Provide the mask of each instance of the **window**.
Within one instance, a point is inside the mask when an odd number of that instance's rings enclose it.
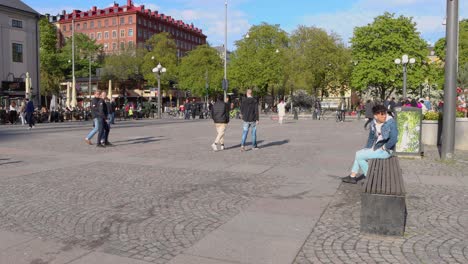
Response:
[[[141,24],[141,18],[138,18],[138,24]]]
[[[23,45],[18,43],[12,43],[12,58],[13,62],[23,62]]]
[[[76,26],[76,30],[80,30],[80,25],[79,22]]]
[[[134,44],[133,41],[129,41],[128,43],[128,47],[131,48],[135,45]]]
[[[125,49],[125,42],[120,42],[120,49],[123,50]]]
[[[128,36],[131,37],[133,36],[133,29],[128,29]]]
[[[128,23],[131,24],[133,23],[133,18],[134,17],[130,16],[128,18]]]
[[[70,32],[72,29],[72,25],[70,23],[69,28]]]
[[[100,28],[101,28],[101,21],[98,21],[97,27]]]
[[[107,31],[105,32],[104,33],[104,39],[109,39],[109,32]]]
[[[104,22],[105,27],[108,27],[109,22],[108,19],[105,19]]]
[[[146,26],[147,25],[147,21],[145,20],[143,20],[143,25]]]
[[[142,29],[140,28],[138,28],[138,37],[141,38],[142,36]]]
[[[126,18],[122,17],[120,19],[120,25],[126,24],[125,23],[125,19]]]
[[[120,31],[120,37],[125,37],[125,30],[123,29],[121,30]]]
[[[66,26],[63,26],[62,29],[62,31],[66,32]]]
[[[106,50],[107,52],[109,45],[108,47],[108,43],[105,43],[104,46],[104,50]]]
[[[115,17],[113,18],[112,19],[112,25],[116,25],[117,23],[117,21]]]
[[[117,38],[117,34],[116,30],[113,30],[112,33],[112,37],[113,39]]]
[[[12,27],[21,28],[23,28],[22,21],[18,20],[12,19]]]
[[[102,34],[103,33],[99,32],[97,34],[97,39],[100,40],[102,38]]]
[[[143,38],[146,39],[147,37],[147,33],[145,29],[143,32]]]
[[[95,36],[94,33],[91,33],[90,36],[91,39],[94,39]]]
[[[112,50],[116,50],[117,48],[117,43],[113,42],[112,45]]]
[[[90,27],[91,29],[94,28],[94,21],[91,21],[90,23]]]

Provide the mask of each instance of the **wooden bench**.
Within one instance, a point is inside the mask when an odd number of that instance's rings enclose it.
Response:
[[[407,215],[405,197],[405,191],[401,167],[400,169],[398,158],[393,156],[387,159],[373,159],[369,160],[369,166],[367,176],[367,181],[365,181],[361,195],[361,221],[360,228],[361,232],[375,234],[401,236],[404,234]]]

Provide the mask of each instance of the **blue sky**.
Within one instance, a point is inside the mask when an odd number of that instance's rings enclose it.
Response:
[[[353,34],[353,27],[362,26],[372,22],[373,18],[387,11],[401,15],[413,17],[418,26],[418,30],[424,39],[432,43],[445,36],[445,27],[442,23],[446,14],[445,6],[446,0],[293,0],[228,0],[228,49],[235,49],[234,42],[242,37],[248,30],[250,26],[265,22],[273,24],[280,24],[282,28],[288,32],[292,32],[298,25],[316,26],[339,34],[346,43]],[[224,0],[162,0],[158,1],[142,0],[133,0],[136,5],[144,4],[146,8],[164,13],[177,19],[181,19],[188,23],[192,23],[203,30],[208,37],[209,44],[221,46],[224,42]],[[76,2],[59,0],[22,0],[40,13],[58,14],[62,9],[69,12],[73,9],[88,10],[91,6],[95,5],[101,8],[113,5],[113,0],[81,0]],[[468,17],[468,1],[460,0],[460,19]],[[115,0],[119,5],[125,5],[127,0]]]

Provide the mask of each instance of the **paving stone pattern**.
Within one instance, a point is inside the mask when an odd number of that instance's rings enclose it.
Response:
[[[360,185],[341,184],[333,200],[322,216],[299,253],[294,263],[298,264],[313,263],[468,263],[468,188],[464,186],[451,186],[429,185],[417,183],[406,184],[407,192],[406,200],[408,213],[405,237],[389,237],[361,234],[359,230],[360,224]],[[402,160],[404,171],[410,172],[418,168],[420,160],[412,161]],[[435,166],[444,167],[449,165],[442,163],[431,164]],[[439,170],[432,173],[439,174]],[[462,170],[467,168],[461,166]]]

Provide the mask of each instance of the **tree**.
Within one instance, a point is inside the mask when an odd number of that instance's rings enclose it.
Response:
[[[156,34],[146,41],[146,45],[149,49],[149,51],[143,53],[142,70],[144,78],[148,81],[149,84],[156,85],[157,81],[156,77],[152,70],[155,67],[160,63],[164,67],[167,69],[167,72],[161,76],[161,85],[164,87],[169,87],[170,82],[177,82],[177,48],[176,44],[174,40],[169,33],[162,33]]]
[[[101,55],[102,50],[102,46],[96,43],[96,40],[90,39],[87,35],[80,33],[74,33],[75,57],[75,76],[80,77],[85,77],[89,76],[89,59],[95,57],[101,58],[98,56]],[[60,58],[63,74],[69,78],[73,77],[72,76],[72,68],[71,63],[67,62],[72,60],[72,37],[67,38],[65,46],[61,49]],[[95,69],[101,67],[101,60],[92,60],[91,67],[93,74],[95,71]]]
[[[192,94],[199,96],[207,94],[207,87],[209,94],[215,91],[221,91],[222,87],[221,87],[223,76],[223,62],[217,50],[207,45],[200,45],[194,50],[190,51],[186,57],[182,58],[179,71],[179,87],[184,90],[191,90]]]
[[[138,49],[128,48],[130,49],[123,50],[118,53],[115,53],[106,57],[104,61],[104,65],[103,70],[104,79],[109,79],[117,81],[119,84],[120,91],[124,96],[126,101],[126,81],[131,80],[138,82],[143,80],[142,69],[143,55],[144,51]]]
[[[258,95],[262,96],[267,94],[270,88],[273,93],[274,87],[283,87],[285,80],[285,68],[286,54],[285,50],[288,46],[289,39],[286,32],[277,25],[271,25],[263,22],[262,24],[250,27],[248,34],[250,36],[236,42],[237,50],[232,54],[229,72],[231,83],[230,87],[238,87],[242,92],[249,88],[253,88]]]
[[[402,85],[402,68],[395,65],[394,60],[406,54],[416,59],[416,63],[412,66],[408,65],[408,79],[407,84],[410,89],[417,89],[424,82],[425,76],[425,71],[422,65],[426,62],[428,53],[427,44],[416,30],[416,25],[411,18],[401,16],[396,18],[394,14],[386,13],[375,18],[373,23],[366,26],[355,28],[353,37],[351,41],[352,45],[352,54],[353,60],[357,63],[353,69],[351,77],[352,86],[357,90],[365,90],[370,89],[383,100],[389,96],[395,91],[400,92]]]
[[[288,84],[297,88],[310,91],[314,96],[318,96],[318,90],[321,90],[322,95],[332,92],[340,93],[349,85],[350,63],[351,58],[349,50],[345,47],[340,38],[334,34],[328,34],[325,30],[314,27],[299,26],[292,34],[290,38],[290,43],[289,54],[287,57],[289,60],[288,66],[289,80]]]
[[[40,90],[42,95],[59,94],[59,85],[60,81],[63,77],[63,73],[57,65],[60,65],[60,58],[57,52],[57,45],[56,28],[49,22],[47,18],[43,18],[39,20],[40,34],[40,85],[41,89]]]

